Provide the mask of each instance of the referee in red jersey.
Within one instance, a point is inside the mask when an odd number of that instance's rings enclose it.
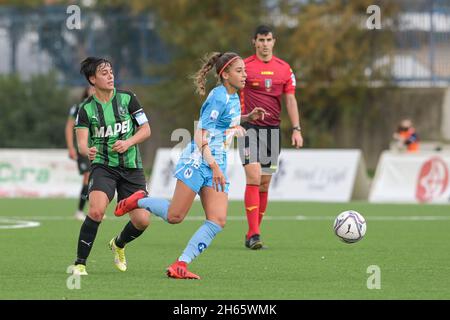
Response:
[[[246,214],[249,228],[245,238],[245,246],[250,249],[256,250],[264,247],[260,237],[260,226],[267,208],[269,187],[273,173],[277,172],[278,160],[281,144],[280,137],[280,118],[282,99],[283,97],[292,126],[292,145],[298,148],[302,147],[303,141],[299,119],[298,105],[295,96],[296,81],[295,76],[288,63],[273,55],[273,50],[275,43],[274,31],[269,26],[261,25],[256,28],[252,42],[255,48],[255,54],[244,60],[246,68],[247,76],[245,87],[241,92],[241,105],[243,114],[248,114],[256,107],[262,107],[266,112],[265,118],[244,123],[243,127],[247,130],[246,136],[239,141],[239,148],[246,175],[245,204]]]

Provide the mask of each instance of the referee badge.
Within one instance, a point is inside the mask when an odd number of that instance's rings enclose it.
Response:
[[[267,92],[271,91],[272,83],[272,79],[265,79],[265,85],[266,91],[269,91]]]

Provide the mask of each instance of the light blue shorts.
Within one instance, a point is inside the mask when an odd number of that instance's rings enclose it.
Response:
[[[185,162],[181,160],[177,164],[175,170],[174,177],[182,181],[197,194],[200,192],[201,188],[206,186],[213,187],[213,174],[211,168],[204,163],[198,164],[191,162]],[[222,166],[221,169],[225,176],[226,180],[225,188],[224,192],[228,194],[229,188],[229,184],[225,169]],[[220,185],[219,187],[219,191],[222,191]]]

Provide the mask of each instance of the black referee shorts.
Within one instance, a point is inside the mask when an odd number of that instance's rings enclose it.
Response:
[[[262,174],[272,174],[276,172],[278,168],[278,161],[281,148],[281,135],[279,126],[258,126],[247,123],[241,125],[245,128],[247,132],[245,136],[238,139],[238,146],[241,159],[244,166],[251,163],[261,163]]]
[[[106,193],[111,202],[113,198],[117,189],[118,198],[117,202],[129,196],[139,190],[147,191],[145,177],[142,169],[134,169],[115,167],[99,164],[93,164],[91,167],[91,171],[89,179],[89,193],[92,191],[101,191]]]

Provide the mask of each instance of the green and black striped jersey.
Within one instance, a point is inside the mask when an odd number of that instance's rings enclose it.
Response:
[[[84,101],[80,107],[75,123],[75,128],[89,128],[89,147],[97,147],[97,154],[91,164],[104,164],[112,167],[135,168],[142,168],[142,162],[139,150],[137,145],[130,147],[125,153],[121,154],[111,149],[117,140],[126,140],[134,135],[138,127],[148,122],[147,118],[134,93],[126,91],[118,90],[114,89],[113,97],[107,103],[103,103],[98,100],[95,95]]]

